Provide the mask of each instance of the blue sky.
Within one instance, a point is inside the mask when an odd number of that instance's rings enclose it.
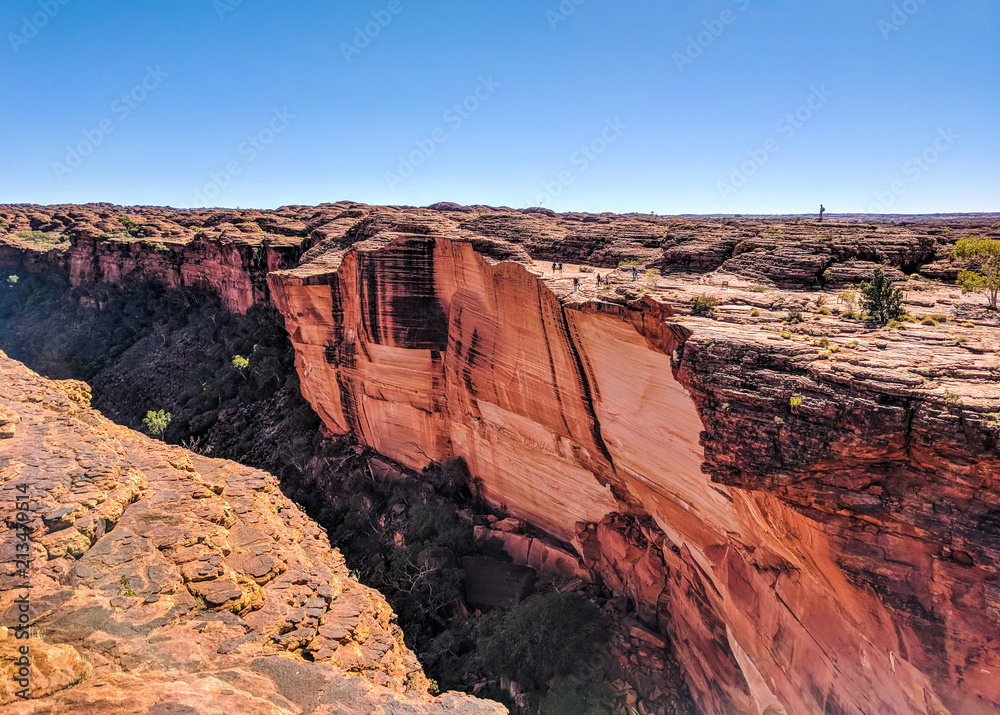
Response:
[[[350,199],[373,203],[425,205],[441,200],[522,207],[540,204],[558,210],[678,213],[806,213],[824,203],[830,212],[1000,211],[1000,0],[841,0],[714,0],[703,2],[576,0],[382,0],[278,3],[272,0],[102,0],[6,0],[1,15],[0,202],[157,204],[268,207]]]

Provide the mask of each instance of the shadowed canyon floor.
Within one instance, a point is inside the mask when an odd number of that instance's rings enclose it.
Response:
[[[586,569],[633,602],[644,625],[670,636],[696,700],[709,713],[994,713],[1000,711],[1000,497],[997,492],[1000,322],[978,296],[960,295],[951,248],[964,235],[999,235],[998,216],[811,220],[584,215],[440,205],[427,209],[382,208],[346,203],[263,212],[111,207],[1,207],[0,262],[16,271],[62,271],[74,285],[155,283],[211,289],[235,312],[272,300],[287,324],[303,394],[332,433],[348,433],[411,470],[461,456],[486,498],[572,547]],[[884,329],[854,317],[839,292],[866,279],[881,264],[904,290],[910,321]],[[692,299],[707,297],[719,305],[695,315]]]

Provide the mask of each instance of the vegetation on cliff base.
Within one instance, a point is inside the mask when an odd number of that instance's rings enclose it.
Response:
[[[557,675],[568,675],[599,655],[607,640],[607,623],[602,612],[576,593],[556,593],[533,596],[509,611],[492,611],[481,620],[477,641],[485,663],[502,676],[529,687],[540,688]]]

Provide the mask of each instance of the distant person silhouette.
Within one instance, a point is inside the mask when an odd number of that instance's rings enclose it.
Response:
[[[632,266],[632,279],[635,280],[637,279],[637,275],[638,271],[637,267]]]
[[[822,222],[825,211],[825,207],[821,204],[819,216],[819,221]]]

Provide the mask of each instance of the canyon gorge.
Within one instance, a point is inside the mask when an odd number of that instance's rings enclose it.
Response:
[[[596,580],[630,603],[642,628],[667,638],[701,712],[728,715],[830,713],[959,715],[1000,712],[1000,321],[979,296],[960,294],[952,248],[962,236],[1000,235],[1000,216],[793,219],[591,215],[440,204],[424,209],[341,203],[267,211],[195,210],[110,206],[0,206],[0,279],[49,274],[63,276],[92,311],[105,308],[87,287],[153,285],[209,291],[236,315],[265,304],[279,311],[294,352],[298,386],[328,435],[349,435],[382,455],[387,469],[419,473],[434,465],[464,460],[474,490],[495,509],[535,528],[538,539],[506,538],[513,561]],[[433,712],[449,705],[466,712],[501,712],[489,703],[453,693],[435,700],[424,693],[418,663],[392,636],[392,623],[377,595],[352,581],[315,526],[277,493],[272,479],[130,434],[72,401],[29,397],[61,391],[5,358],[3,404],[22,416],[12,439],[45,426],[44,408],[77,425],[62,443],[67,451],[95,425],[116,439],[106,458],[122,461],[123,521],[161,489],[192,490],[208,521],[235,533],[230,554],[207,533],[193,543],[240,593],[213,605],[250,621],[244,626],[226,617],[194,636],[214,646],[239,626],[249,637],[290,601],[275,590],[317,591],[333,581],[363,596],[387,665],[360,669],[367,698],[382,693],[385,712]],[[81,526],[85,545],[46,546],[52,612],[116,581],[120,568],[87,563],[119,541]],[[885,329],[859,319],[841,292],[867,279],[877,265],[904,289],[909,320]],[[276,645],[263,638],[242,640],[215,670],[253,659],[255,675],[238,668],[225,697],[267,700]],[[240,541],[243,501],[274,525],[269,552],[289,570],[256,575],[262,555]],[[330,688],[346,661],[330,643],[315,643],[310,688]],[[170,598],[127,608],[113,620],[155,618]],[[15,451],[4,466],[6,484],[39,466]],[[88,703],[95,685],[84,682],[50,697]],[[176,691],[191,699],[223,684],[207,677]],[[139,654],[106,650],[102,659],[123,661]],[[285,585],[297,568],[311,575]],[[182,547],[164,541],[167,559]],[[136,540],[154,537],[133,525]]]

